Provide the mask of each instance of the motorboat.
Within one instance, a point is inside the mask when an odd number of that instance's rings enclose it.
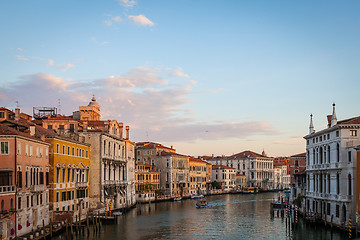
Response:
[[[201,200],[197,202],[196,205],[197,208],[204,208],[208,206],[208,204],[206,200]]]
[[[204,198],[204,195],[200,194],[192,194],[191,197],[191,199],[197,199]]]
[[[181,201],[182,199],[182,197],[176,197],[172,200],[177,201]]]

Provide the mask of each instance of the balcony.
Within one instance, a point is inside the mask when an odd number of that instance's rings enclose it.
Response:
[[[352,195],[342,195],[338,194],[324,193],[306,192],[306,196],[320,199],[329,200],[338,201],[347,202],[351,202],[352,200]]]
[[[32,193],[33,192],[43,192],[44,190],[44,185],[42,184],[38,185],[32,185],[30,189]]]
[[[76,188],[84,188],[88,187],[88,182],[76,182]]]
[[[0,194],[4,194],[15,193],[15,186],[0,186]]]

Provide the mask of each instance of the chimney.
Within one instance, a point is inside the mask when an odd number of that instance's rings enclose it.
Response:
[[[29,130],[30,128],[30,136],[34,136],[35,134],[35,126],[30,126]]]
[[[130,127],[128,126],[126,126],[126,140],[129,140],[129,131]]]
[[[327,115],[328,127],[329,129],[331,126],[332,115]]]
[[[120,129],[119,134],[120,132],[120,137],[122,140],[123,136],[123,123],[119,123],[119,127]]]
[[[40,139],[43,141],[45,141],[45,135],[41,135]]]
[[[20,117],[20,108],[16,108],[15,111],[15,121],[19,121]]]
[[[88,123],[89,122],[85,121],[83,123],[83,132],[87,132],[88,128]]]
[[[171,144],[171,149],[173,149],[173,146]]]

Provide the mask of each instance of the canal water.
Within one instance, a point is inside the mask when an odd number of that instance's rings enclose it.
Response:
[[[304,239],[308,240],[317,239],[347,239],[347,235],[335,230],[331,230],[323,227],[310,225],[299,221],[298,226],[290,231],[286,228],[286,221],[280,217],[271,217],[270,212],[270,202],[278,196],[277,193],[261,193],[257,194],[233,194],[210,196],[204,198],[209,202],[209,207],[200,209],[195,208],[196,200],[186,200],[175,202],[152,203],[149,209],[149,204],[142,204],[131,210],[126,214],[119,217],[117,224],[106,224],[102,225],[101,230],[96,233],[91,228],[89,234],[86,230],[82,233],[70,237],[70,239],[104,239],[108,240],[113,239],[138,239],[142,240],[153,239],[192,239],[196,240],[207,239]],[[68,239],[65,234],[55,239]]]

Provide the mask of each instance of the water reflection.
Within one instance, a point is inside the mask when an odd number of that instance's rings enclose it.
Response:
[[[285,221],[281,217],[276,214],[272,219],[270,216],[270,205],[271,199],[276,198],[277,194],[271,193],[263,193],[261,194],[239,195],[222,195],[205,197],[209,204],[209,208],[197,209],[195,207],[196,200],[188,200],[177,202],[166,202],[148,205],[148,204],[139,205],[127,214],[119,217],[118,225],[103,225],[99,233],[95,233],[91,228],[89,236],[86,230],[83,235],[74,236],[73,239],[114,239],[118,238],[125,239],[223,239],[305,239],[343,239],[348,236],[339,234],[339,232],[304,224],[301,220],[294,231],[287,232]],[[65,239],[65,235],[56,238],[59,239]]]

